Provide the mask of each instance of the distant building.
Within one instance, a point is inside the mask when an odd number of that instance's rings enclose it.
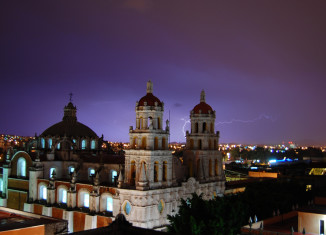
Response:
[[[179,203],[181,198],[186,199],[193,193],[202,194],[205,199],[209,199],[215,196],[223,194],[225,189],[225,179],[221,154],[218,150],[219,133],[214,131],[215,111],[205,102],[205,94],[202,90],[200,102],[191,112],[191,132],[187,134],[187,143],[183,161],[173,156],[168,147],[170,130],[168,120],[163,128],[163,119],[164,103],[153,95],[153,84],[149,81],[147,85],[147,94],[136,103],[136,127],[129,127],[130,149],[125,150],[125,156],[121,155],[117,156],[109,154],[102,137],[100,138],[88,127],[77,121],[76,108],[71,101],[64,108],[64,115],[63,120],[45,130],[42,134],[28,144],[25,151],[14,152],[13,149],[8,149],[0,186],[1,196],[0,205],[48,216],[68,220],[68,232],[74,232],[106,226],[111,223],[115,216],[121,213],[135,226],[146,228],[158,228],[163,227],[168,223],[167,215],[177,213]]]

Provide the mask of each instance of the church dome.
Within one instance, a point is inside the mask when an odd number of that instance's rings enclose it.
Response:
[[[151,81],[148,81],[147,84],[147,94],[140,99],[138,103],[138,106],[145,106],[145,102],[146,102],[146,106],[155,106],[156,101],[157,102],[157,106],[162,106],[162,102],[155,96],[153,94],[153,85]]]
[[[71,136],[78,137],[83,137],[98,138],[98,137],[95,132],[85,125],[79,122],[77,122],[76,111],[77,111],[76,106],[73,105],[70,101],[64,108],[64,116],[62,121],[55,124],[46,129],[41,135],[42,136],[57,136],[64,137],[62,136],[73,137]]]
[[[195,106],[192,111],[194,112],[192,113],[199,114],[210,114],[208,113],[213,112],[213,110],[210,105],[208,105],[205,101],[205,93],[203,89],[201,93],[200,103]]]

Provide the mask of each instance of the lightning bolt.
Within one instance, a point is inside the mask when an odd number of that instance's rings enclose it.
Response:
[[[247,120],[236,119],[232,119],[229,121],[218,122],[214,125],[232,124],[236,122],[243,123],[252,123],[265,119],[265,120],[269,120],[273,122],[274,122],[278,119],[276,118],[274,118],[270,116],[263,114],[262,114],[257,117],[253,119]]]
[[[261,120],[269,120],[273,122],[275,122],[278,118],[273,117],[265,114],[262,114],[257,117],[249,120],[233,119],[232,119],[229,121],[223,121],[217,122],[216,121],[215,126],[227,124],[239,123],[243,123],[245,124],[250,123],[254,123]],[[184,118],[179,119],[185,122],[184,123],[182,127],[182,131],[185,137],[186,135],[186,125],[191,123],[190,119]]]
[[[182,133],[183,131],[184,136],[186,136],[186,130],[185,129],[187,124],[189,123],[190,125],[190,119],[182,118],[180,119],[185,122],[184,123],[184,124],[182,128]]]

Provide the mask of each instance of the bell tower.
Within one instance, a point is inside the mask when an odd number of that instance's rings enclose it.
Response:
[[[147,83],[146,95],[141,98],[136,104],[136,127],[130,126],[129,132],[130,142],[130,149],[126,150],[125,159],[125,176],[124,183],[139,190],[144,190],[170,186],[172,183],[172,156],[171,151],[168,150],[169,130],[169,123],[167,119],[165,129],[163,129],[163,124],[162,124],[164,108],[164,103],[160,101],[157,97],[153,95],[153,83],[149,80]]]
[[[222,158],[221,154],[218,149],[219,137],[219,133],[217,130],[215,133],[215,124],[216,112],[206,102],[206,96],[204,90],[202,90],[200,96],[200,103],[196,105],[193,109],[190,114],[191,126],[191,132],[187,131],[186,136],[186,149],[193,154],[187,158],[187,163],[189,171],[188,173],[189,177],[194,177],[201,181],[213,181],[220,180],[224,179],[224,175],[222,165]]]

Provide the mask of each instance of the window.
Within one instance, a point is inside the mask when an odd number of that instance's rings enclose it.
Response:
[[[57,144],[57,148],[59,151],[60,147],[60,143]]]
[[[96,145],[96,141],[94,140],[92,140],[91,143],[91,149],[94,150]]]
[[[17,176],[20,177],[26,177],[26,162],[25,158],[21,157],[20,157],[17,162]]]
[[[154,182],[158,182],[159,178],[158,180],[159,165],[158,162],[155,162],[154,165]]]
[[[52,139],[50,139],[52,138],[48,139],[48,148],[50,149],[52,146]]]
[[[57,202],[62,203],[67,203],[67,189],[64,187],[60,187],[59,185],[58,192],[58,199],[59,201]]]
[[[324,235],[324,220],[320,220],[320,235]]]
[[[41,138],[41,148],[45,148],[45,139],[43,138]]]
[[[94,176],[95,174],[95,169],[91,168],[89,168],[89,176]]]
[[[113,211],[113,201],[112,197],[107,197],[106,200],[106,211]]]
[[[86,140],[82,140],[82,144],[81,148],[84,149],[86,149]]]
[[[88,190],[83,188],[84,189],[79,190],[78,194],[79,194],[78,206],[81,207],[89,207],[89,192]]]
[[[114,171],[113,169],[112,174],[112,179],[111,177],[112,182],[115,182],[115,177],[117,177],[117,171]]]
[[[40,194],[39,199],[44,200],[48,199],[47,198],[47,189],[46,185],[41,185],[39,188],[39,196]]]
[[[83,200],[84,206],[85,207],[89,207],[89,195],[90,194],[86,193],[85,192]]]
[[[75,168],[74,166],[69,166],[68,170],[69,168],[69,174],[72,174],[74,172]]]
[[[51,168],[50,169],[50,176],[49,176],[51,179],[53,172],[56,173],[55,170],[55,168],[53,167]]]
[[[163,181],[167,181],[167,163],[165,160],[163,163],[163,172],[162,179]]]

